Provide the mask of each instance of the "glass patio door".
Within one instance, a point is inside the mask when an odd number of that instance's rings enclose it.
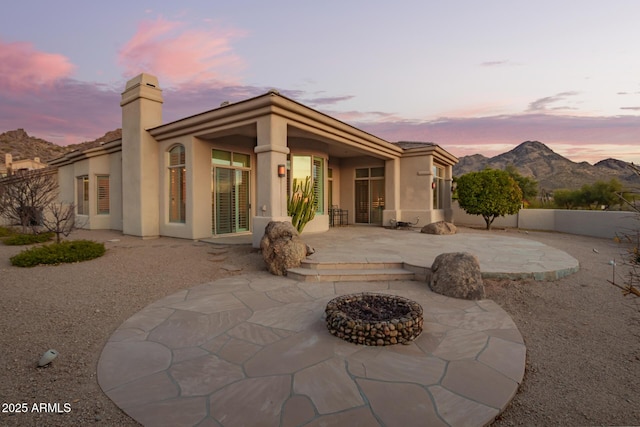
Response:
[[[249,192],[249,171],[230,168],[214,167],[214,173],[213,212],[214,220],[213,235],[242,232],[249,230],[249,217],[250,213]]]
[[[384,168],[363,168],[361,169],[356,169],[355,194],[355,222],[358,223],[382,225],[382,219],[384,207]]]

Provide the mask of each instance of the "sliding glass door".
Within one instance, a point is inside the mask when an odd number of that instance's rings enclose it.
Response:
[[[249,217],[250,213],[249,192],[249,171],[229,168],[214,167],[214,182],[213,207],[214,225],[213,234],[222,234],[242,232],[249,230]]]

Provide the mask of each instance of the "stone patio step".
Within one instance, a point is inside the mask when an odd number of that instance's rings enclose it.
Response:
[[[368,281],[381,280],[385,281],[390,280],[413,280],[416,274],[403,268],[401,263],[393,263],[389,264],[381,263],[375,263],[371,264],[365,263],[309,263],[300,267],[287,269],[287,277],[302,282],[345,282]]]
[[[304,268],[318,270],[354,270],[367,269],[371,270],[376,269],[403,269],[404,263],[400,261],[384,261],[362,262],[320,261],[307,259],[302,261],[300,268]]]

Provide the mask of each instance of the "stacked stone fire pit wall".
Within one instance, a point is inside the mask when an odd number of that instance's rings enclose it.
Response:
[[[418,303],[402,297],[386,294],[362,293],[340,296],[330,301],[326,307],[326,323],[330,333],[346,341],[357,344],[373,346],[383,346],[397,344],[408,344],[421,334],[423,327],[423,309]]]

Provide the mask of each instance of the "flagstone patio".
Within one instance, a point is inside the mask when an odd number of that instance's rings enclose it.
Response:
[[[108,340],[98,364],[98,381],[103,390],[123,411],[142,424],[152,426],[430,426],[487,425],[509,404],[524,376],[526,351],[522,336],[508,314],[491,300],[471,301],[448,298],[430,291],[427,284],[419,281],[305,282],[258,272],[202,284],[174,294],[148,306],[123,323]],[[415,246],[423,242],[422,262],[444,251],[446,242],[484,252],[480,258],[482,270],[496,273],[492,266],[505,264],[518,277],[534,277],[534,273],[556,278],[578,269],[577,261],[565,253],[536,242],[491,235],[481,238],[474,236],[428,236],[394,234],[402,239],[389,238],[394,231],[377,228],[343,239],[341,245],[327,233],[309,238],[319,251],[314,256],[350,260],[364,256],[353,247],[372,249],[373,257],[393,255],[418,260]],[[419,302],[424,310],[424,332],[411,344],[380,347],[357,346],[329,334],[323,317],[326,303],[339,295],[365,291],[398,295]],[[376,248],[371,244],[382,239],[388,244]]]

